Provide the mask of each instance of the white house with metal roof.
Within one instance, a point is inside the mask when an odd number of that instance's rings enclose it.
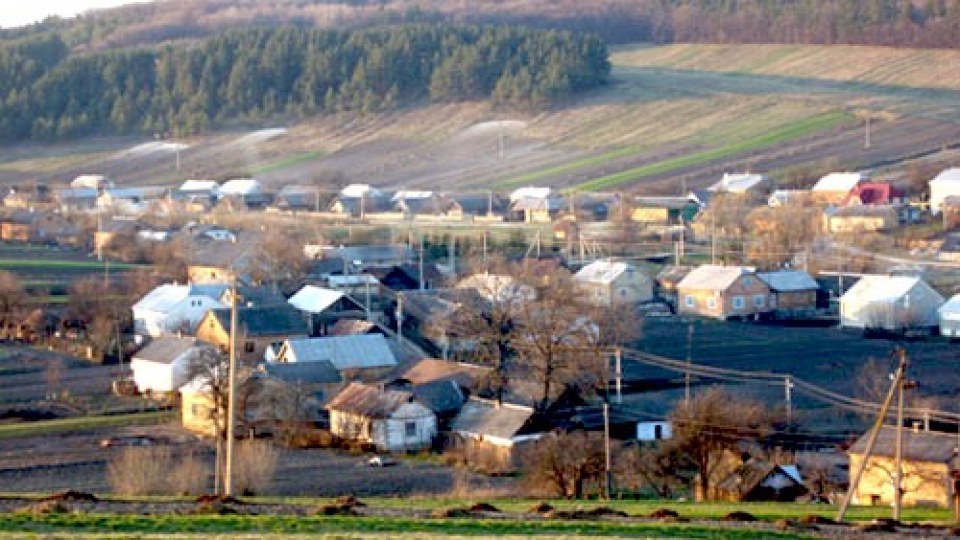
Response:
[[[894,331],[913,329],[932,328],[938,325],[938,308],[944,304],[944,298],[920,278],[907,276],[865,275],[840,298],[840,325],[845,327]]]
[[[537,299],[534,287],[521,283],[512,276],[500,274],[493,274],[485,272],[466,277],[456,284],[457,289],[474,289],[482,298],[495,303],[521,303]]]
[[[938,308],[940,335],[953,338],[960,338],[960,293],[950,298],[948,301]]]
[[[280,363],[295,363],[328,360],[341,372],[355,372],[364,380],[373,380],[396,366],[398,362],[385,337],[380,334],[360,334],[314,338],[289,339],[283,342],[273,361]]]
[[[218,300],[228,286],[224,285],[196,285],[162,284],[151,291],[132,306],[135,334],[156,337],[167,334],[192,333],[208,310],[227,307]]]
[[[631,264],[623,261],[609,260],[597,260],[580,269],[573,277],[575,283],[582,295],[583,300],[601,306],[608,306],[640,303],[652,300],[653,296],[653,280],[643,272]]]
[[[188,381],[189,362],[209,346],[192,337],[161,336],[155,339],[142,349],[132,356],[130,365],[134,381],[139,392],[166,393],[176,391]]]
[[[960,196],[960,168],[956,167],[946,169],[939,173],[936,177],[929,181],[930,195],[930,211],[935,215],[939,214],[942,210],[946,198]]]

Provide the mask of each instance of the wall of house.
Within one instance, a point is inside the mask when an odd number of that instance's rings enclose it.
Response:
[[[786,311],[811,310],[816,308],[817,295],[816,291],[791,291],[789,292],[782,292],[774,293],[775,299],[775,306],[778,311]]]
[[[234,275],[229,269],[212,266],[190,265],[188,269],[189,282],[196,284],[215,284],[230,283],[234,280]]]
[[[948,316],[953,318],[946,317],[943,315],[940,316],[940,334],[949,337],[960,337],[960,320],[956,319],[956,314]]]
[[[835,216],[828,218],[827,228],[832,233],[842,233],[871,232],[891,229],[896,227],[898,223],[895,215],[884,216]]]
[[[137,388],[141,392],[152,392],[159,393],[174,392],[186,383],[185,361],[175,362],[168,364],[143,360],[133,357],[130,365]]]
[[[677,306],[678,313],[697,315],[722,319],[734,317],[741,317],[770,312],[773,308],[770,299],[770,292],[767,286],[755,276],[748,275],[739,277],[726,291],[686,289],[678,289]]]
[[[373,441],[381,451],[401,452],[421,449],[430,447],[437,432],[437,420],[434,413],[419,403],[407,403],[399,407],[387,420],[373,424]],[[412,429],[408,433],[407,428],[408,422]]]
[[[666,208],[652,208],[635,208],[631,213],[631,219],[636,222],[647,223],[666,224],[670,222],[670,210]]]
[[[939,322],[936,311],[940,304],[939,300],[923,287],[915,287],[908,293],[911,298],[908,303],[902,298],[888,302],[870,302],[862,303],[859,298],[853,298],[841,297],[840,308],[840,323],[842,327],[859,328],[879,328],[894,331],[906,328],[912,329],[936,326]]]
[[[28,242],[32,240],[31,228],[27,225],[11,223],[2,223],[0,226],[0,239],[5,241]]]
[[[903,460],[903,506],[933,505],[944,507],[949,506],[951,499],[949,473],[949,469],[946,463],[915,462]],[[892,505],[894,496],[893,481],[894,461],[891,457],[871,456],[853,498],[853,504],[862,505]],[[850,470],[855,472],[862,462],[862,455],[850,454]]]
[[[212,412],[214,409],[213,402],[207,394],[194,392],[181,392],[181,421],[184,428],[195,433],[208,436],[216,436],[216,427],[213,421]]]
[[[246,336],[238,333],[236,345],[236,356],[239,361],[247,365],[254,365],[263,361],[265,352],[270,345],[282,343],[285,339],[296,339],[309,337],[305,334],[295,335]],[[213,316],[205,317],[197,327],[196,335],[198,339],[216,346],[223,353],[229,353],[230,337],[229,333],[224,329]]]
[[[506,445],[493,443],[480,437],[463,434],[455,434],[450,441],[453,450],[460,453],[465,463],[478,470],[488,473],[497,473],[501,474],[515,472],[520,468],[523,455],[533,443],[532,441]]]

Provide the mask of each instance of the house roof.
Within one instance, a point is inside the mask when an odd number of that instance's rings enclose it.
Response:
[[[198,342],[197,338],[193,337],[162,336],[154,339],[146,346],[135,354],[132,358],[156,363],[169,364],[195,347],[201,346]]]
[[[187,180],[177,189],[181,192],[206,192],[213,193],[217,191],[219,187],[218,181],[210,180]]]
[[[338,383],[342,381],[341,374],[330,361],[322,360],[313,362],[297,363],[278,363],[270,362],[261,365],[263,370],[269,377],[289,383],[322,384],[327,383]]]
[[[938,308],[938,312],[942,315],[953,315],[955,316],[960,315],[960,294],[958,294],[953,296],[946,302]]]
[[[585,266],[574,275],[574,279],[580,282],[591,283],[606,285],[611,283],[617,279],[622,275],[632,269],[636,271],[634,267],[623,261],[599,260]]]
[[[768,206],[774,206],[787,204],[791,201],[802,200],[810,195],[810,190],[789,190],[780,189],[773,191],[768,200]]]
[[[830,217],[846,218],[847,217],[882,217],[897,218],[897,211],[893,206],[887,205],[854,205],[828,209],[827,214]]]
[[[370,245],[330,247],[323,247],[323,258],[333,257],[342,259],[350,262],[359,261],[366,265],[397,261],[408,261],[412,259],[413,253],[410,247],[406,244],[389,244],[385,245]]]
[[[451,413],[458,411],[462,407],[464,400],[464,396],[456,382],[448,380],[438,380],[414,386],[412,392],[415,399],[420,402],[433,411],[438,414]]]
[[[509,404],[504,404],[497,406],[496,402],[471,398],[464,405],[450,427],[452,431],[457,432],[495,437],[508,440],[519,434],[533,415],[535,410],[531,407]]]
[[[850,204],[857,197],[860,203],[866,205],[888,205],[896,198],[903,198],[903,193],[888,183],[884,182],[864,182],[855,186],[840,203],[844,205]]]
[[[944,253],[955,253],[960,252],[960,234],[950,234],[945,238],[943,243],[939,249],[939,252]]]
[[[394,202],[409,200],[429,199],[434,197],[434,191],[401,190],[399,190],[389,199]]]
[[[751,173],[725,173],[720,180],[708,188],[708,191],[713,192],[745,193],[767,182],[768,178],[764,175]]]
[[[782,466],[771,462],[755,459],[750,459],[719,482],[717,486],[721,490],[738,492],[743,494],[747,494],[757,487],[767,478],[774,474],[779,473],[797,485],[803,487],[803,483],[796,466]]]
[[[689,274],[693,270],[693,266],[679,265],[670,265],[663,268],[656,277],[656,280],[660,283],[667,285],[674,285],[683,280],[685,276]]]
[[[460,289],[475,289],[480,296],[492,302],[521,302],[536,299],[536,291],[530,286],[520,283],[512,276],[499,274],[479,273],[463,279],[455,286]]]
[[[90,188],[97,189],[105,187],[109,187],[113,185],[113,183],[107,176],[99,174],[83,174],[76,177],[70,184],[71,187],[76,188]]]
[[[356,198],[358,199],[362,197],[373,196],[379,196],[381,192],[367,184],[350,184],[340,190],[340,196],[347,198]]]
[[[929,431],[922,431],[916,432],[905,427],[902,432],[903,454],[904,459],[914,461],[938,463],[944,463],[949,462],[957,457],[957,435],[953,434]],[[883,426],[879,433],[872,454],[875,456],[894,457],[896,448],[896,428],[892,426]],[[863,454],[866,449],[869,433],[864,433],[847,452],[850,454]]]
[[[818,283],[806,272],[795,270],[781,270],[772,272],[761,272],[756,275],[767,284],[773,291],[784,292],[814,290],[820,289]]]
[[[522,187],[515,190],[508,196],[511,203],[514,203],[522,199],[545,199],[549,197],[554,193],[551,187],[535,187],[530,186],[526,187]]]
[[[697,203],[689,197],[645,196],[638,196],[633,199],[632,206],[639,208],[664,208],[676,210],[682,210]]]
[[[920,277],[906,276],[865,275],[843,295],[842,299],[846,300],[856,298],[861,302],[889,302],[900,298],[918,285],[930,288]],[[934,294],[940,295],[931,289]]]
[[[226,181],[219,189],[219,194],[223,196],[238,195],[248,195],[257,194],[262,191],[262,186],[257,180],[248,178],[244,179],[234,179]]]
[[[299,310],[315,314],[321,313],[337,302],[344,296],[344,292],[310,285],[305,285],[288,300],[288,303]]]
[[[272,306],[256,306],[250,307],[242,306],[236,307],[238,328],[248,336],[269,336],[306,335],[311,332],[300,312],[290,306],[284,304]],[[225,331],[230,332],[231,308],[219,308],[210,311]]]
[[[207,242],[195,244],[196,248],[193,252],[188,264],[196,266],[206,266],[220,268],[227,268],[233,265],[243,265],[245,261],[255,251],[260,239],[248,236],[237,238],[237,241],[221,241]]]
[[[945,184],[960,183],[960,168],[956,167],[948,168],[942,171],[934,178],[930,180],[930,184]]]
[[[416,385],[437,381],[452,381],[464,388],[470,388],[479,380],[487,376],[493,370],[488,367],[437,359],[425,358],[408,368],[400,377]]]
[[[328,360],[339,370],[390,367],[397,366],[397,360],[384,336],[380,334],[357,334],[353,335],[298,339],[290,339],[285,342],[281,351],[281,358],[293,359],[286,356],[293,355],[297,362],[309,362],[321,360]]]
[[[755,269],[750,267],[734,266],[702,265],[689,272],[677,285],[677,289],[720,290],[724,290],[731,286],[738,279],[744,275],[752,274]]]
[[[328,329],[327,336],[340,336],[365,334],[377,328],[376,324],[369,321],[356,319],[340,318],[333,326]]]
[[[821,177],[815,185],[810,190],[814,192],[842,192],[846,193],[852,190],[858,184],[867,178],[864,174],[857,172],[834,172]]]
[[[355,382],[347,386],[328,403],[327,409],[356,414],[371,418],[387,418],[403,405],[413,400],[413,394],[407,391],[393,390],[382,390],[378,388]]]
[[[148,293],[132,307],[136,310],[147,310],[162,313],[168,312],[188,296],[206,296],[214,300],[218,299],[227,286],[221,285],[195,285],[161,284]]]
[[[540,210],[553,211],[558,210],[563,207],[564,203],[562,199],[554,197],[544,198],[525,197],[515,200],[512,204],[512,211],[529,211]]]
[[[236,295],[241,303],[237,305],[254,306],[258,306],[281,305],[287,302],[283,295],[275,286],[269,285],[249,286],[245,285],[236,287]],[[229,300],[232,295],[232,289],[226,286],[224,292],[221,296],[222,299]]]
[[[109,188],[104,191],[106,195],[114,199],[158,199],[166,196],[169,188],[161,187],[136,187],[134,188]]]

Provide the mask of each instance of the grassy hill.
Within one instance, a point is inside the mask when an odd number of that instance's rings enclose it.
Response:
[[[957,65],[960,52],[857,47],[676,45],[660,47],[637,46],[618,48],[612,56],[611,85],[537,115],[493,108],[487,103],[428,104],[377,115],[336,114],[321,117],[280,119],[272,126],[237,125],[231,130],[180,141],[190,146],[180,152],[180,170],[171,149],[137,146],[146,141],[133,138],[100,139],[52,146],[32,144],[9,146],[0,156],[0,181],[66,181],[83,172],[104,172],[127,184],[175,183],[185,178],[255,175],[274,187],[294,182],[318,182],[334,189],[339,181],[369,182],[379,185],[465,190],[506,189],[525,184],[547,184],[587,190],[614,190],[669,194],[709,184],[723,172],[748,169],[772,173],[776,178],[798,170],[810,177],[832,169],[870,167],[936,151],[960,143],[960,74],[932,75],[920,67]],[[872,120],[872,147],[864,148],[863,124],[868,115]],[[257,131],[284,124],[286,133]]]

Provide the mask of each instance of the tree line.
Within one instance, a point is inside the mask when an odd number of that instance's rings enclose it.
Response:
[[[198,43],[118,50],[92,54],[70,54],[64,41],[55,34],[0,46],[0,137],[7,140],[28,137],[51,139],[102,133],[154,133],[183,135],[201,132],[227,120],[257,120],[280,114],[298,115],[349,110],[364,114],[426,99],[436,101],[491,100],[498,105],[529,108],[544,107],[605,83],[610,69],[606,44],[592,35],[511,27],[408,25],[353,31],[333,31],[294,27],[262,28],[226,32]]]

